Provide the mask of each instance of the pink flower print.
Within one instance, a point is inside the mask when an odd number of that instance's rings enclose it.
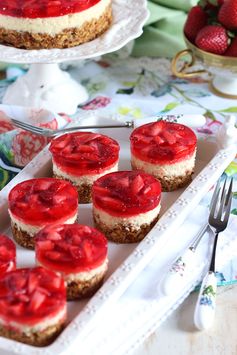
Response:
[[[199,128],[197,128],[197,130],[200,134],[201,133],[208,135],[211,135],[215,133],[215,132],[219,130],[222,125],[222,122],[218,121],[219,120],[214,120],[207,118],[206,123],[205,125]]]
[[[96,109],[105,107],[110,104],[111,100],[109,97],[99,96],[98,96],[84,105],[81,106],[81,109],[86,110],[94,110]]]
[[[59,114],[65,121],[69,123],[72,122],[71,116],[70,118],[67,114],[63,113],[59,113]]]
[[[46,146],[47,142],[47,138],[44,137],[39,135],[35,135],[29,132],[25,131],[21,131],[13,138],[12,145],[12,151],[14,155],[14,161],[17,166],[24,166],[28,163]]]
[[[7,116],[3,111],[0,111],[0,134],[3,133],[10,131],[15,129],[16,128],[12,125]]]
[[[39,124],[40,127],[49,128],[49,129],[53,129],[53,130],[58,128],[58,123],[55,117],[52,121],[47,122]]]

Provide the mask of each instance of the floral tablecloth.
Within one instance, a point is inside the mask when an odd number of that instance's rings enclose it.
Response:
[[[87,89],[90,95],[90,100],[86,103],[79,106],[76,114],[71,118],[77,122],[80,118],[81,113],[90,110],[100,110],[101,114],[108,115],[114,114],[125,120],[142,118],[149,116],[165,114],[196,113],[204,114],[206,118],[206,124],[198,129],[199,133],[207,139],[215,134],[222,125],[226,115],[232,113],[237,113],[237,101],[218,97],[212,94],[209,89],[207,79],[203,77],[187,80],[183,80],[173,77],[170,71],[170,61],[166,59],[153,59],[145,57],[137,59],[133,58],[118,58],[113,53],[96,62],[86,62],[84,66],[78,65],[69,66],[68,69],[76,80],[80,80]],[[0,189],[16,175],[20,168],[14,165],[14,155],[19,148],[24,153],[25,140],[17,144],[10,140],[8,146],[0,147]],[[230,262],[219,274],[221,284],[237,281],[237,259]],[[237,162],[233,161],[227,169],[224,173],[235,178],[235,186],[233,195],[232,214],[237,215]],[[0,100],[7,87],[15,78],[0,81]],[[0,135],[9,129],[1,119],[0,115]],[[31,152],[37,152],[38,140],[31,140]],[[206,203],[204,198],[201,203]]]

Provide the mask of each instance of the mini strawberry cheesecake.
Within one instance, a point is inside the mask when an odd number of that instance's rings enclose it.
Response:
[[[9,212],[11,219],[12,230],[14,238],[19,245],[30,249],[34,249],[34,236],[40,229],[47,225],[54,223],[66,223],[70,224],[75,222],[77,218],[78,206],[78,195],[76,189],[68,182],[62,180],[51,178],[39,178],[25,181],[18,184],[10,191],[9,198]]]
[[[25,268],[12,271],[0,277],[0,335],[12,339],[35,346],[44,346],[53,341],[63,328],[66,320],[66,292],[65,283],[62,277],[53,272],[40,267],[30,269]]]
[[[113,172],[118,170],[119,146],[117,142],[111,138],[100,134],[88,132],[77,132],[75,133],[67,134],[58,137],[51,142],[50,149],[52,156],[54,177],[70,181],[78,190],[79,198],[80,203],[87,203],[91,202],[91,189],[93,182],[102,176],[108,173]]]
[[[37,263],[62,275],[66,282],[67,288],[67,297],[69,300],[91,296],[101,286],[105,274],[107,270],[108,261],[107,256],[107,240],[104,235],[92,227],[76,224],[64,225],[51,225],[46,227],[39,232],[36,237],[36,257]]]
[[[0,5],[0,41],[5,44],[9,44],[19,48],[31,49],[52,48],[65,48],[75,46],[90,41],[104,33],[110,27],[112,20],[112,0],[24,0],[1,0]]]
[[[189,128],[181,124],[162,121],[149,123],[135,129],[132,133],[130,138],[131,146],[131,164],[133,169],[141,170],[150,174],[157,178],[161,183],[163,191],[171,191],[184,186],[190,182],[193,174],[195,163],[196,149],[197,139],[195,133]]]
[[[119,243],[129,243],[138,242],[143,239],[157,221],[160,209],[161,191],[161,187],[159,181],[152,176],[143,172],[135,171],[121,171],[108,174],[100,178],[94,183],[92,191],[93,203],[93,214],[95,226],[104,233],[109,240]]]
[[[5,274],[5,273],[16,269],[16,248],[14,242],[6,236],[4,235],[0,235],[0,277]]]

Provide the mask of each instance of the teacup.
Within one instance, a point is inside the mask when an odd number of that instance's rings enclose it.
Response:
[[[210,86],[212,91],[216,94],[220,96],[232,99],[237,99],[237,57],[231,57],[220,55],[218,55],[204,51],[200,49],[193,44],[184,36],[185,41],[188,48],[182,51],[178,52],[172,61],[172,71],[174,75],[180,78],[188,78],[197,76],[204,73],[208,73],[211,75]],[[203,70],[190,71],[186,71],[195,64],[196,59],[200,60],[203,66]],[[188,54],[189,61],[184,62],[183,66],[178,68],[178,64],[181,58],[187,57]]]

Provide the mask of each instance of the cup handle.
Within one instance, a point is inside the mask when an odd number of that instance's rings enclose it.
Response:
[[[179,78],[185,79],[186,78],[191,78],[196,76],[200,76],[198,75],[206,73],[208,72],[205,70],[199,70],[190,72],[186,72],[186,70],[193,66],[195,62],[195,57],[191,49],[186,49],[179,52],[178,52],[172,60],[171,65],[172,74]],[[189,60],[184,62],[182,67],[177,68],[179,60],[183,57],[188,55],[189,56]]]

